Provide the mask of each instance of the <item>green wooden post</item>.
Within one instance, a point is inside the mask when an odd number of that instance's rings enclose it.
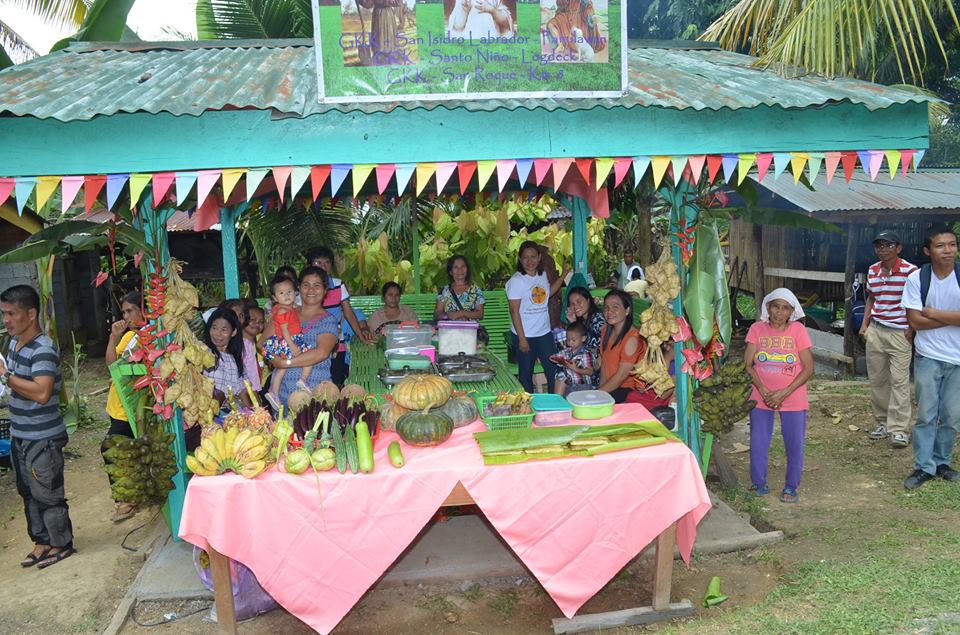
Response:
[[[414,293],[421,294],[421,273],[420,268],[419,245],[418,216],[418,208],[416,199],[414,197],[411,201],[411,205],[412,245],[412,260],[414,276]]]
[[[239,277],[236,237],[236,220],[249,206],[249,202],[244,202],[234,206],[221,208],[220,215],[222,255],[224,275],[225,298],[240,298]]]
[[[591,212],[586,200],[579,197],[571,197],[570,204],[572,213],[573,237],[572,241],[573,263],[573,271],[587,276],[587,264],[588,250],[587,227]]]

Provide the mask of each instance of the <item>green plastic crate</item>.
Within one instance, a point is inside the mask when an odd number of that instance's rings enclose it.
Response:
[[[485,405],[495,401],[497,397],[496,395],[486,395],[484,396],[477,396],[475,399],[481,418],[489,430],[523,429],[532,427],[532,423],[534,418],[534,413],[503,416],[484,416],[484,409]]]

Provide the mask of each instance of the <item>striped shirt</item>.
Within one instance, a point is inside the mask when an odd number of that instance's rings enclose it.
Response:
[[[10,386],[9,408],[11,419],[11,436],[25,440],[39,440],[51,438],[66,433],[66,427],[59,408],[59,394],[61,383],[61,377],[58,351],[52,339],[43,333],[27,343],[19,351],[15,350],[20,338],[12,338],[6,359],[8,369],[18,378],[30,381],[42,376],[54,376],[54,387],[51,397],[44,405],[21,395]]]
[[[901,303],[904,285],[909,274],[917,270],[916,266],[899,257],[894,264],[889,275],[885,276],[882,271],[882,262],[877,262],[869,267],[867,275],[867,289],[873,299],[873,305],[871,313],[871,319],[884,326],[900,329],[905,329],[909,328],[906,312]]]

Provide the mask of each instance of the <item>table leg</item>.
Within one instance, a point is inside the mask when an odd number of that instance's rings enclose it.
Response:
[[[676,533],[676,522],[668,527],[657,537],[655,559],[655,564],[653,580],[653,610],[664,610],[669,608],[670,602],[673,564]]]
[[[217,620],[220,632],[233,634],[237,633],[235,609],[230,571],[230,563],[229,558],[208,545],[207,550],[210,561],[210,565],[214,588],[215,602],[217,613]]]

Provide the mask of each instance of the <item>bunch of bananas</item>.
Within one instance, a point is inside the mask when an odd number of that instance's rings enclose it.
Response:
[[[493,402],[486,404],[485,408],[488,415],[497,416],[505,416],[521,414],[528,414],[532,412],[532,395],[525,392],[505,392],[498,394]]]
[[[235,427],[228,430],[218,429],[202,440],[200,445],[193,454],[187,456],[186,463],[191,472],[200,476],[208,476],[221,474],[227,471],[231,471],[247,478],[254,478],[266,468],[272,441],[271,435],[261,434],[249,429],[241,430]]]
[[[135,439],[120,435],[110,435],[105,442],[106,450],[104,454],[106,471],[113,479],[111,491],[114,501],[141,504],[162,500],[173,486],[172,478],[177,472],[176,462],[171,446],[175,436],[165,432],[160,427]]]
[[[649,346],[646,355],[639,360],[632,373],[656,392],[657,396],[661,397],[675,387],[674,378],[670,375],[660,347]]]
[[[729,431],[736,422],[746,417],[758,402],[749,399],[751,392],[751,379],[742,361],[729,361],[717,372],[703,380],[693,394],[693,403],[703,422],[701,430],[715,434],[721,434]]]

